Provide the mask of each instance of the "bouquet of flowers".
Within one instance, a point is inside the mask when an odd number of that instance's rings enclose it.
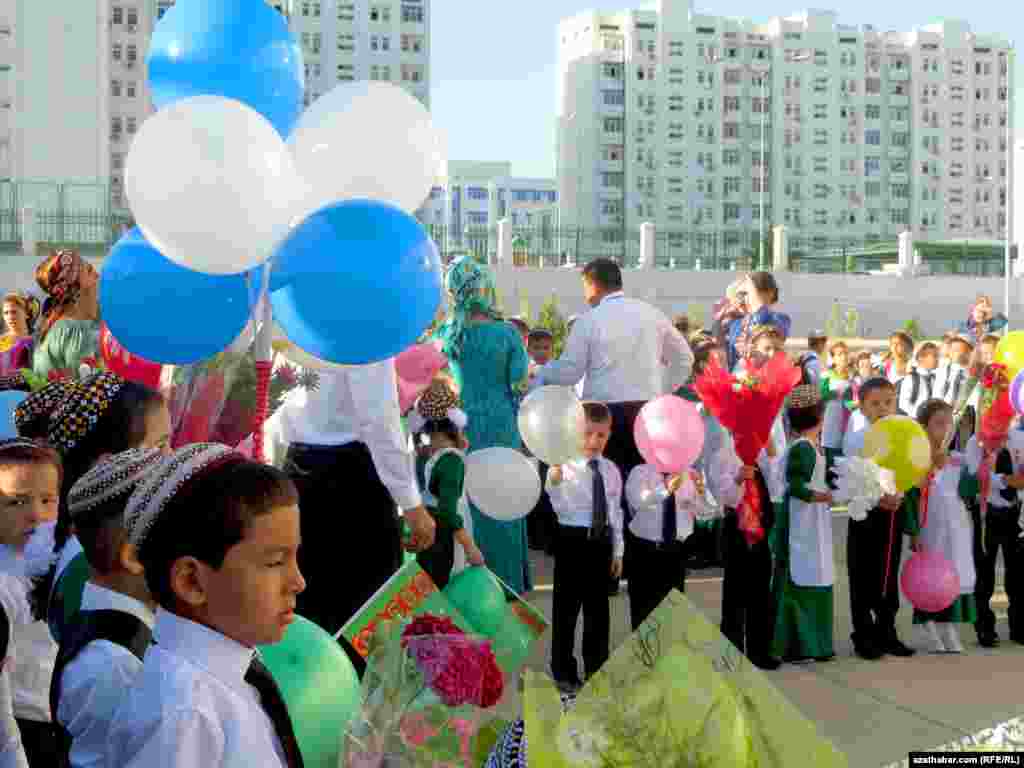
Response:
[[[836,463],[836,478],[837,488],[833,498],[837,501],[847,501],[850,518],[856,521],[863,521],[870,510],[876,508],[883,496],[897,495],[895,476],[891,471],[882,468],[872,461],[857,457],[840,457]]]
[[[502,697],[506,679],[488,639],[466,633],[448,615],[422,614],[401,622],[386,622],[378,625],[363,682],[363,708],[350,725],[345,738],[343,767],[348,768],[449,768],[482,764],[506,723],[487,714]]]
[[[753,466],[762,450],[769,441],[773,425],[789,393],[801,380],[801,371],[781,351],[758,368],[750,369],[738,376],[731,375],[714,360],[695,381],[695,388],[705,407],[733,435],[737,457],[747,466]],[[760,541],[765,534],[761,521],[761,497],[755,482],[749,479],[745,484],[744,493],[738,513],[740,529],[750,544]]]
[[[172,445],[176,447],[195,442],[213,441],[236,447],[252,432],[260,400],[259,363],[253,345],[239,342],[208,361],[170,369],[170,375],[165,377],[163,389],[170,409],[172,428]],[[299,369],[279,360],[275,360],[267,394],[268,409],[264,417],[269,417],[282,403],[289,392],[298,388],[314,390],[319,384],[316,372]]]

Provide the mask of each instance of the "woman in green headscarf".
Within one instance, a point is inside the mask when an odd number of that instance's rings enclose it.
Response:
[[[528,376],[528,357],[518,332],[501,318],[494,306],[495,286],[491,272],[467,255],[450,265],[445,278],[450,304],[449,317],[437,332],[449,361],[450,370],[460,392],[464,410],[468,418],[466,433],[471,451],[493,447],[522,448],[517,423],[517,403]],[[474,536],[490,568],[511,587],[522,593],[531,588],[525,520],[506,522],[491,519],[472,507]]]

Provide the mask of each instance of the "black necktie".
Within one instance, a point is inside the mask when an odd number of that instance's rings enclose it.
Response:
[[[276,683],[269,671],[259,659],[255,656],[244,678],[248,684],[253,686],[259,694],[261,705],[271,720],[286,757],[288,768],[304,768],[302,756],[295,736],[291,719],[284,700]]]
[[[595,539],[603,536],[608,523],[608,509],[605,485],[600,469],[600,462],[596,458],[587,463],[593,474],[592,488],[593,502],[593,511],[592,524],[590,530],[590,538]]]
[[[670,546],[677,536],[677,507],[675,494],[670,493],[663,502],[662,546],[666,547]]]

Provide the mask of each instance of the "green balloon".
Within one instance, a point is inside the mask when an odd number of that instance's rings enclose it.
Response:
[[[79,612],[85,585],[90,577],[90,568],[84,552],[79,554],[68,563],[54,586],[47,613],[48,624],[52,635],[59,644],[62,631]]]
[[[309,620],[297,616],[279,643],[259,648],[261,657],[280,688],[291,718],[306,768],[337,768],[340,762],[344,734],[350,721],[358,714],[361,704],[360,681],[349,659],[337,641],[329,634]]]
[[[494,637],[505,621],[507,605],[504,589],[493,574],[485,567],[470,567],[455,575],[444,590],[444,594],[477,633],[486,637]]]

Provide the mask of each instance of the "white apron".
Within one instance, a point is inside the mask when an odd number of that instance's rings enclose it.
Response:
[[[920,535],[921,548],[940,552],[954,564],[960,583],[960,593],[964,595],[973,593],[976,581],[973,553],[973,529],[969,514],[958,493],[958,489],[963,463],[960,455],[954,455],[945,467],[933,478],[930,489],[926,519]]]
[[[828,504],[821,503],[809,504],[790,496],[789,501],[789,538],[790,560],[789,566],[791,579],[797,586],[808,587],[832,586],[834,582],[834,571],[831,510]],[[826,462],[823,455],[815,448],[816,462],[811,484],[811,488],[826,489]],[[811,444],[809,440],[802,438],[793,443],[789,450],[801,443]]]
[[[464,461],[466,456],[460,451],[450,447],[439,451],[431,457],[425,466],[424,473],[424,488],[421,494],[424,506],[436,508],[438,504],[438,500],[430,491],[432,472],[438,460],[442,457],[450,453],[457,455]],[[458,504],[458,511],[463,520],[463,528],[472,539],[472,517],[464,490]],[[454,549],[454,563],[452,571],[452,575],[459,573],[468,566],[465,551],[456,541]]]

